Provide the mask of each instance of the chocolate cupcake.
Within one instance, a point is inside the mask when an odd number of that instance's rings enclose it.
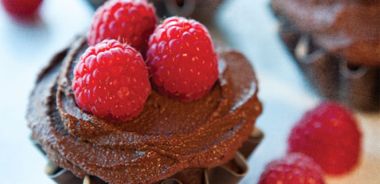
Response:
[[[161,17],[167,17],[176,15],[186,17],[191,17],[196,19],[202,22],[206,23],[210,22],[213,18],[216,10],[223,0],[150,0],[155,6],[157,10],[157,14]],[[108,0],[89,0],[90,4],[95,8],[100,6]]]
[[[380,18],[380,2],[376,1],[346,1],[342,0],[332,1],[327,0],[313,1],[291,0],[272,0],[272,8],[280,22],[280,33],[281,37],[299,65],[306,75],[317,88],[323,96],[341,101],[351,106],[360,110],[371,111],[376,111],[380,109]]]
[[[50,63],[40,74],[30,98],[27,119],[32,130],[32,138],[37,147],[50,159],[46,173],[58,183],[112,183],[116,184],[159,183],[236,183],[243,177],[248,168],[245,160],[261,140],[262,134],[255,128],[254,124],[262,109],[257,96],[258,88],[255,74],[249,62],[243,55],[235,51],[226,51],[216,52],[207,28],[197,21],[180,17],[166,18],[160,25],[156,26],[156,16],[152,5],[144,1],[122,0],[111,0],[97,10],[87,37],[82,36],[78,38],[66,49],[54,57]]]
[[[244,176],[248,167],[245,159],[261,140],[262,135],[258,130],[254,131],[254,123],[257,117],[261,112],[261,105],[257,97],[257,80],[250,64],[243,55],[235,51],[220,52],[219,80],[209,93],[200,99],[192,102],[183,102],[163,95],[153,90],[142,113],[136,118],[122,125],[112,123],[82,111],[75,103],[71,86],[73,76],[72,71],[80,56],[88,46],[84,38],[79,38],[71,46],[55,56],[44,70],[39,75],[34,89],[30,97],[27,119],[32,130],[32,138],[50,161],[47,172],[54,179],[59,183],[89,182],[96,183],[235,183]],[[191,176],[191,182],[186,180]]]

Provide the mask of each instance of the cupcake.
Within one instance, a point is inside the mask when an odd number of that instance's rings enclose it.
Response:
[[[188,183],[237,183],[248,170],[246,159],[261,140],[262,136],[261,132],[255,128],[254,124],[262,109],[257,96],[258,89],[257,80],[249,61],[237,51],[224,51],[216,52],[206,27],[196,21],[178,17],[170,17],[156,27],[155,16],[151,14],[152,5],[142,2],[122,1],[115,0],[107,3],[95,14],[93,23],[87,36],[79,36],[68,48],[54,56],[46,68],[42,70],[38,77],[30,98],[27,115],[28,124],[32,131],[32,140],[41,151],[45,154],[49,161],[46,171],[49,176],[58,183]],[[119,16],[111,16],[114,12]],[[124,11],[134,9],[139,11]]]
[[[161,17],[166,17],[175,15],[187,17],[191,17],[203,22],[207,23],[211,21],[214,16],[215,12],[220,4],[222,3],[222,0],[149,0],[156,6],[157,10],[157,14]],[[108,0],[89,0],[90,4],[95,8],[99,7]]]
[[[380,106],[380,38],[380,2],[376,1],[326,1],[276,0],[272,0],[272,7],[280,22],[280,33],[281,37],[299,65],[306,75],[316,87],[323,96],[341,101],[357,109],[367,111],[374,111],[379,110]]]

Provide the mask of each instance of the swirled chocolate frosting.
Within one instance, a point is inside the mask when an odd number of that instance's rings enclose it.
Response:
[[[218,81],[209,93],[201,99],[193,102],[182,102],[162,95],[153,91],[146,103],[143,112],[135,119],[125,122],[113,121],[96,117],[83,111],[76,106],[71,88],[71,84],[73,76],[72,71],[80,56],[88,46],[84,39],[80,38],[67,50],[56,56],[48,66],[39,75],[36,86],[31,94],[27,117],[32,133],[32,137],[42,148],[46,152],[49,159],[57,165],[70,171],[79,177],[87,175],[95,176],[109,183],[151,183],[159,181],[188,168],[211,168],[225,163],[234,157],[236,152],[251,134],[256,118],[261,112],[261,105],[257,97],[257,80],[250,64],[240,53],[232,51],[220,52],[219,61],[220,76]]]
[[[301,31],[311,35],[317,45],[332,53],[340,56],[350,63],[374,66],[380,66],[380,1],[374,0],[272,0],[272,5],[274,9],[279,15],[284,17],[293,24]]]

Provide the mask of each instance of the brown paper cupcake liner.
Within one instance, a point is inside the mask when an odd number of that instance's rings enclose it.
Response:
[[[207,23],[211,21],[218,6],[223,0],[148,0],[155,5],[157,13],[160,17],[166,17],[176,15],[187,17],[191,17],[201,21],[202,22]],[[108,0],[88,0],[95,9]]]
[[[235,184],[239,182],[247,173],[249,168],[248,164],[246,160],[251,154],[261,141],[264,135],[260,130],[256,129],[249,138],[235,155],[235,157],[227,163],[223,165],[212,168],[204,169],[206,168],[193,168],[184,170],[168,178],[155,184]],[[54,181],[59,184],[104,184],[107,183],[94,176],[86,175],[83,179],[79,178],[72,173],[68,170],[61,168],[49,161],[45,168],[45,173]],[[39,144],[34,142],[35,146],[46,156],[45,152],[44,152]]]
[[[277,15],[280,22],[280,26],[279,33],[281,38],[284,42],[296,62],[305,75],[311,82],[322,96],[342,102],[349,106],[362,111],[376,111],[380,110],[380,67],[351,65],[341,57],[328,53],[328,52],[314,43],[312,37],[305,33],[300,32],[295,26],[291,24],[283,17]]]

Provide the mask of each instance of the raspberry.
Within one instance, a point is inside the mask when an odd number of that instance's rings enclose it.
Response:
[[[172,17],[165,20],[162,24],[157,27],[151,36],[148,43],[147,62],[152,78],[153,82],[159,91],[182,100],[187,101],[195,100],[200,98],[210,90],[218,77],[218,61],[217,56],[214,50],[211,38],[207,30],[203,25],[196,21],[178,17]]]
[[[127,43],[144,54],[147,48],[147,44],[149,37],[155,28],[157,20],[154,7],[146,2],[146,0],[111,0],[106,3],[96,11],[87,39],[89,45],[93,45],[105,39],[117,39],[123,43]]]
[[[348,110],[339,104],[332,102],[324,102],[311,111],[307,112],[292,130],[288,140],[289,145],[288,150],[290,152],[301,152],[313,158],[322,168],[327,174],[334,175],[338,175],[343,174],[351,170],[358,163],[361,149],[361,135],[356,120]]]
[[[23,19],[30,18],[34,16],[38,10],[42,2],[42,0],[1,0],[2,3],[6,11],[9,14],[14,17],[18,19]]]
[[[77,105],[83,110],[100,117],[117,119],[118,120],[128,120],[138,115],[143,109],[144,104],[150,93],[151,89],[149,81],[149,76],[147,68],[140,53],[133,48],[116,40],[105,40],[93,46],[90,46],[81,57],[74,70],[74,77],[72,87]]]
[[[266,167],[259,180],[259,184],[280,184],[278,183],[285,184],[325,184],[322,171],[320,167],[310,158],[305,155],[298,153],[292,153],[281,159],[270,162]]]

